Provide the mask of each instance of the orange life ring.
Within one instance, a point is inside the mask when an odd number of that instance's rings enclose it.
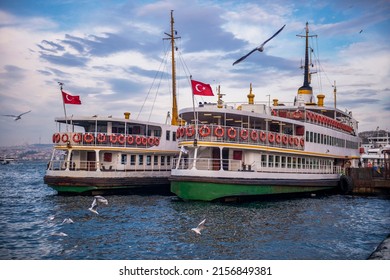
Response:
[[[300,146],[304,147],[304,139],[303,136],[300,140]]]
[[[140,138],[142,139],[142,145],[146,145],[147,143],[147,138],[145,137]]]
[[[289,144],[292,145],[294,144],[294,140],[292,136],[289,136],[288,139]]]
[[[86,133],[88,134],[84,134],[84,141],[87,143],[92,143],[94,139],[94,136],[90,133]]]
[[[185,128],[184,127],[180,127],[180,134],[182,138],[185,134]]]
[[[230,127],[227,132],[228,137],[231,139],[237,138],[236,137],[237,133],[236,129],[235,129],[232,127]]]
[[[73,135],[73,138],[72,138],[75,143],[80,143],[82,139],[82,137],[81,133],[77,133]]]
[[[113,144],[117,143],[118,139],[118,136],[115,134],[111,134],[110,137],[110,142]]]
[[[280,133],[276,134],[275,138],[275,142],[279,144],[281,142],[281,138],[282,138],[280,134],[278,134]]]
[[[210,135],[211,134],[211,130],[210,127],[209,127],[205,125],[203,125],[203,126],[199,128],[199,135],[203,137],[206,137]]]
[[[275,135],[272,133],[268,133],[268,141],[271,143],[273,143],[275,139]]]
[[[252,140],[255,141],[257,140],[258,134],[256,130],[252,130],[251,132],[251,136],[250,134]]]
[[[154,139],[154,143],[157,147],[159,145],[160,141],[160,139],[156,137]]]
[[[195,132],[195,130],[193,126],[191,125],[192,126],[188,126],[186,129],[186,133],[187,137],[191,137],[194,136]]]
[[[128,135],[127,138],[127,144],[132,145],[134,142],[134,137],[132,135]]]
[[[137,145],[139,145],[143,142],[142,141],[141,137],[137,135],[135,140]]]
[[[288,139],[287,135],[283,135],[282,138],[282,143],[285,145],[289,144],[288,143]]]
[[[53,143],[58,143],[60,141],[60,137],[61,138],[59,133],[55,133],[54,135],[53,133]]]
[[[300,119],[302,116],[302,112],[300,111],[296,111],[293,113],[293,117],[296,119]]]
[[[125,140],[125,136],[122,134],[121,133],[118,137],[118,143],[120,144],[124,144],[126,139]]]
[[[300,145],[299,144],[299,139],[295,137],[294,140],[295,147],[296,146]]]
[[[273,116],[277,116],[278,115],[276,110],[272,109],[271,113]]]
[[[242,129],[240,132],[240,137],[244,140],[246,140],[248,138],[249,134],[248,130],[246,129]]]
[[[153,146],[154,144],[154,138],[153,137],[149,137],[148,136],[147,141],[149,145],[149,146]]]
[[[214,135],[218,137],[218,138],[223,137],[224,133],[224,129],[220,126],[217,126],[214,130]]]
[[[267,138],[267,136],[265,132],[261,131],[259,134],[259,137],[262,142],[265,142]]]
[[[69,138],[68,134],[64,133],[61,137],[62,142],[67,143],[69,139]]]
[[[99,133],[97,137],[97,141],[100,143],[107,141],[106,140],[106,134],[100,133]]]

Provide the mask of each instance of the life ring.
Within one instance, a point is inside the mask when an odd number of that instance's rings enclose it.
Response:
[[[61,137],[62,142],[67,143],[69,141],[69,137],[68,134],[63,134]]]
[[[293,117],[296,119],[300,119],[302,116],[302,112],[300,111],[296,111],[293,113]]]
[[[300,140],[300,146],[304,147],[304,139],[303,136]]]
[[[292,145],[294,144],[294,140],[292,136],[289,136],[288,139],[289,144]]]
[[[141,137],[137,135],[135,140],[137,145],[139,145],[143,142],[142,141]]]
[[[187,137],[191,137],[194,136],[195,132],[195,130],[193,126],[191,125],[192,126],[188,126],[186,130],[186,133]]]
[[[231,139],[235,139],[237,134],[236,128],[235,130],[233,127],[230,127],[227,132],[228,137]]]
[[[276,134],[275,138],[275,142],[279,144],[281,142],[281,138],[282,138],[280,134],[278,134],[280,133]]]
[[[282,143],[285,145],[289,144],[288,143],[288,139],[287,135],[283,135],[282,138]]]
[[[271,113],[273,116],[277,116],[278,114],[276,110],[272,109]]]
[[[199,128],[199,135],[202,137],[206,137],[210,135],[211,131],[210,127],[209,127],[205,125],[203,125],[203,126]]]
[[[182,138],[185,134],[185,128],[184,127],[180,127],[180,134]]]
[[[107,141],[106,140],[106,134],[100,133],[99,133],[97,137],[97,141],[100,143]]]
[[[271,144],[272,143],[275,141],[275,135],[272,133],[268,133],[268,140]]]
[[[158,146],[160,142],[160,139],[156,137],[155,136],[154,141],[155,146]]]
[[[217,126],[214,130],[214,135],[218,137],[218,138],[223,137],[224,133],[224,129],[220,126]]]
[[[59,142],[61,137],[59,133],[55,133],[54,135],[53,133],[53,143],[58,143]]]
[[[310,120],[311,120],[312,116],[311,112],[309,110],[306,114],[307,119]]]
[[[299,145],[299,139],[295,137],[294,138],[294,145],[297,146]]]
[[[149,137],[148,136],[147,141],[149,145],[149,146],[153,146],[154,144],[154,138],[153,137]]]
[[[142,145],[146,145],[147,143],[147,138],[145,137],[140,138],[142,139]]]
[[[255,141],[257,140],[258,134],[256,130],[252,130],[250,135],[252,140]]]
[[[117,143],[118,139],[118,136],[115,134],[111,134],[110,137],[110,142],[113,144]]]
[[[86,133],[88,134],[84,134],[84,141],[87,143],[92,143],[94,139],[94,136],[90,133]]]
[[[176,134],[176,138],[180,138],[181,137],[181,133],[180,128],[181,127],[177,128]]]
[[[262,142],[265,142],[267,138],[267,136],[265,132],[263,131],[262,130],[259,134],[259,137]]]
[[[246,129],[242,129],[240,133],[240,137],[244,140],[246,140],[248,138],[249,134],[248,130]]]
[[[132,145],[134,142],[134,137],[132,135],[128,135],[126,140],[128,145]]]
[[[82,139],[82,137],[81,133],[78,133],[74,134],[72,138],[75,143],[80,143]]]
[[[122,134],[121,133],[118,137],[118,143],[120,144],[124,144],[126,139],[125,140],[125,136]]]

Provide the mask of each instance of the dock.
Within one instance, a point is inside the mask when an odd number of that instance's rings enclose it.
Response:
[[[362,195],[390,196],[390,179],[386,172],[385,168],[364,167],[366,168],[349,168],[345,174],[351,178],[353,183],[352,185],[351,194]]]

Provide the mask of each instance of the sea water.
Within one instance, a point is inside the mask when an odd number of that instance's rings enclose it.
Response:
[[[94,196],[61,196],[42,182],[46,166],[46,162],[16,162],[12,164],[0,166],[0,259],[5,260],[17,259],[22,260],[123,260],[174,260],[178,259],[191,260],[244,260],[365,260],[390,231],[390,200],[385,198],[335,195],[319,196],[305,196],[291,199],[266,200],[242,203],[187,202],[178,200],[175,196],[162,196],[116,195],[106,196],[109,204],[98,206],[99,215],[88,211]],[[199,236],[190,230],[206,218],[206,227]],[[62,223],[67,218],[72,219],[73,223]]]

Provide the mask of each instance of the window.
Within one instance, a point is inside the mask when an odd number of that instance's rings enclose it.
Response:
[[[170,139],[170,132],[168,129],[166,132],[166,140],[169,141]]]
[[[154,164],[155,166],[158,165],[158,156],[154,155]]]
[[[144,161],[143,155],[139,155],[139,160],[138,164],[141,165],[143,165],[143,159]]]
[[[131,155],[130,158],[130,165],[135,165],[136,163],[136,156],[135,155]]]
[[[176,141],[176,133],[174,130],[172,133],[172,141]]]
[[[161,166],[164,166],[165,164],[165,156],[161,156]]]
[[[147,155],[146,159],[146,163],[148,166],[151,165],[151,155]]]
[[[167,156],[167,165],[171,165],[171,156]]]
[[[121,157],[121,163],[122,165],[126,165],[127,161],[127,155],[126,154],[122,154]]]
[[[268,167],[273,167],[274,163],[274,156],[273,155],[269,155],[268,162]]]

